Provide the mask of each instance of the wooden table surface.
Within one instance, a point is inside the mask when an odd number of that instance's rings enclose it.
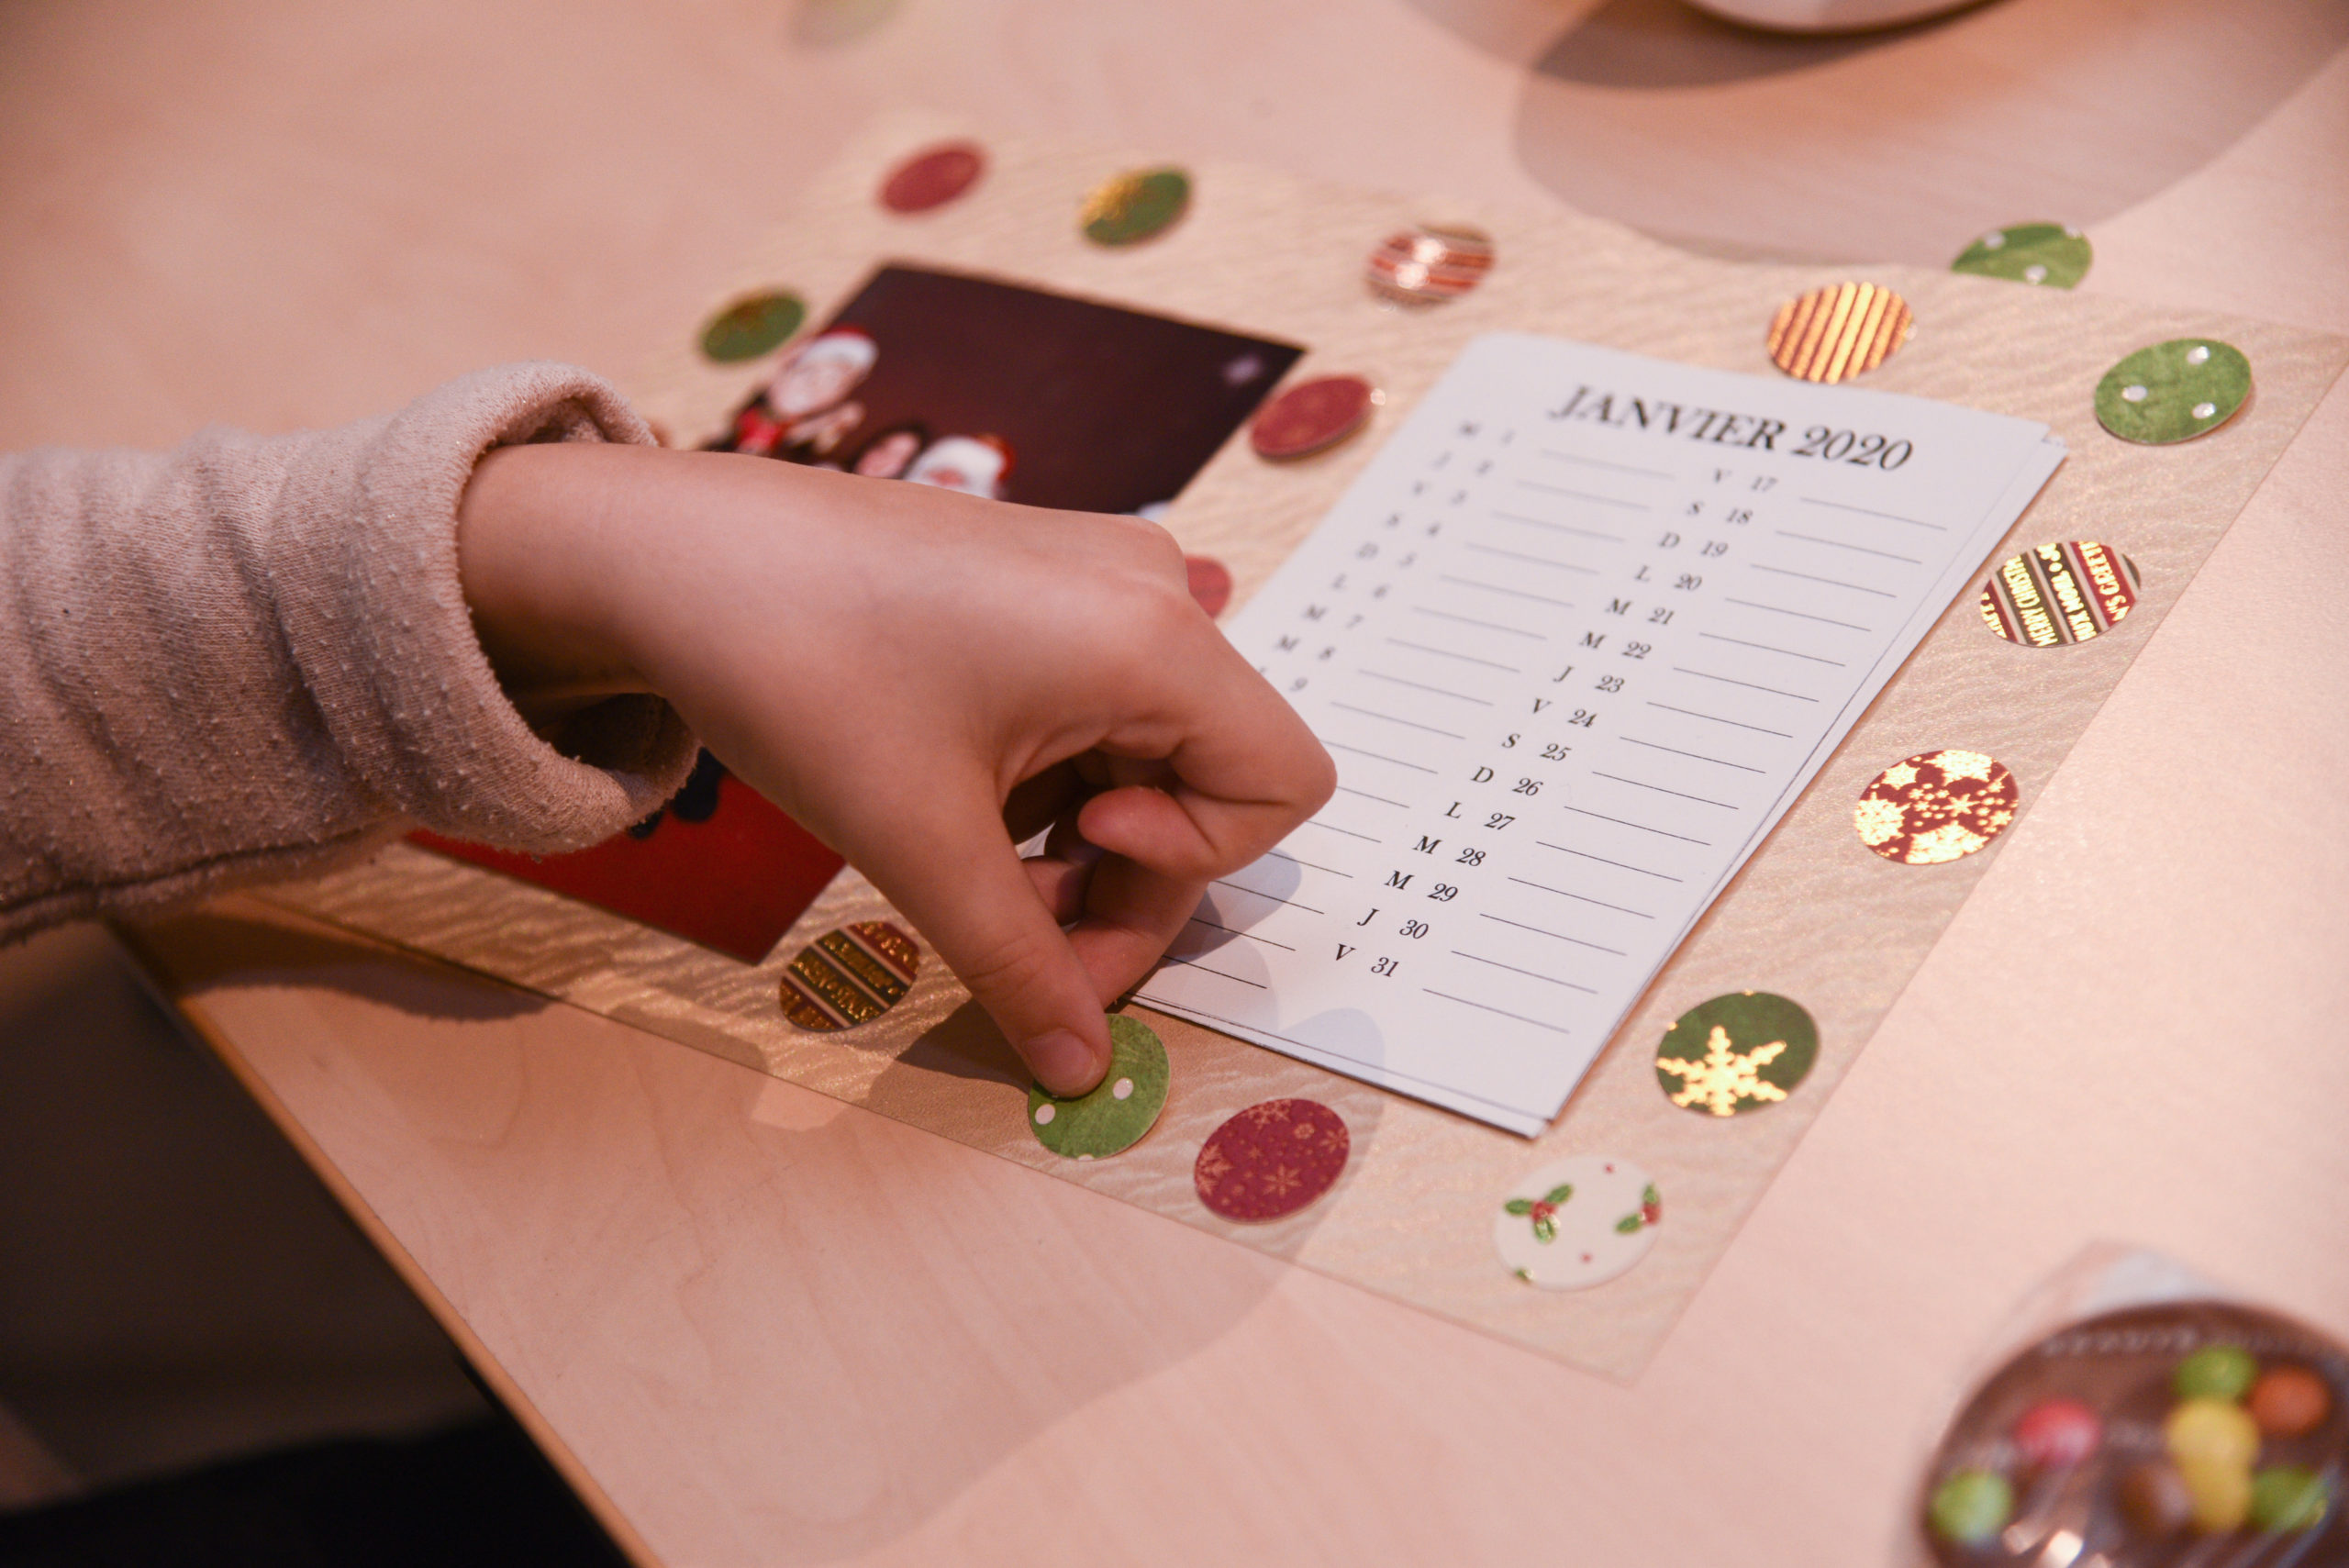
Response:
[[[144,938],[150,965],[644,1562],[671,1564],[1197,1562],[1844,1564],[1904,1561],[1914,1485],[1948,1405],[2022,1295],[2091,1244],[2137,1243],[2349,1336],[2349,1054],[2338,1044],[2349,1005],[2349,389],[2336,388],[2043,794],[1650,1370],[1624,1388],[677,1045],[234,902]],[[2271,0],[2013,0],[1870,41],[1776,40],[1722,28],[1650,0],[1359,0],[1354,4],[737,0],[75,6],[12,2],[0,23],[0,443],[169,443],[211,419],[279,429],[373,413],[480,362],[558,356],[626,379],[651,341],[689,329],[717,281],[853,125],[880,107],[918,104],[1001,132],[1063,134],[1173,158],[1236,157],[1358,184],[1580,206],[1709,249],[1942,261],[1983,227],[2047,217],[2087,227],[2099,253],[2087,290],[2349,330],[2349,11]]]

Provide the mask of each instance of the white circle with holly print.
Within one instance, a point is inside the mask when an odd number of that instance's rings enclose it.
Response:
[[[1617,1277],[1637,1264],[1653,1247],[1662,1218],[1661,1194],[1643,1169],[1614,1155],[1578,1155],[1544,1166],[1520,1182],[1496,1207],[1494,1237],[1503,1266],[1521,1280],[1545,1288],[1565,1290],[1588,1288]]]

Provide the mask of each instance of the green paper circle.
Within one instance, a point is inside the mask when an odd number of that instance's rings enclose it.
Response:
[[[2172,444],[2199,437],[2229,420],[2250,396],[2253,374],[2247,359],[2232,346],[2210,339],[2182,339],[2146,347],[2130,354],[2105,374],[2095,391],[2095,409],[2100,424],[2115,437],[2139,444]]]
[[[2012,1516],[2014,1506],[2013,1487],[2003,1475],[1986,1470],[1965,1470],[1953,1474],[1934,1491],[1928,1508],[1932,1529],[1945,1539],[1972,1546],[1993,1539]]]
[[[1169,1082],[1169,1066],[1164,1049],[1154,1032],[1136,1019],[1113,1014],[1108,1019],[1112,1046],[1112,1062],[1101,1084],[1085,1096],[1060,1100],[1033,1086],[1029,1095],[1028,1127],[1041,1145],[1064,1157],[1081,1159],[1113,1156],[1134,1145],[1152,1129],[1164,1106]],[[1122,1098],[1117,1092],[1121,1083],[1128,1087]]]
[[[2324,1519],[2331,1499],[2326,1479],[2315,1470],[2298,1465],[2277,1465],[2260,1470],[2254,1478],[2249,1518],[2254,1529],[2271,1533],[2311,1529]]]
[[[761,357],[788,339],[805,320],[805,306],[797,296],[784,291],[742,297],[708,320],[700,336],[701,351],[713,361],[730,364]]]
[[[1179,219],[1187,207],[1191,191],[1189,177],[1179,169],[1167,168],[1120,175],[1097,188],[1086,202],[1082,217],[1084,236],[1098,244],[1114,247],[1134,243],[1158,234]]]
[[[2180,1362],[2173,1377],[2173,1390],[2181,1400],[2203,1397],[2237,1401],[2246,1394],[2256,1378],[2259,1366],[2251,1353],[2239,1346],[2220,1344],[2206,1346],[2188,1355]]]
[[[1952,262],[1952,272],[2010,280],[2045,287],[2072,288],[2087,273],[2093,260],[2092,245],[2082,233],[2066,226],[2033,222],[1996,230],[1976,240]]]
[[[1670,1099],[1696,1114],[1726,1117],[1759,1109],[1781,1100],[1801,1082],[1816,1061],[1818,1040],[1815,1023],[1801,1006],[1773,994],[1748,992],[1720,995],[1685,1013],[1663,1037],[1656,1052],[1658,1084]]]

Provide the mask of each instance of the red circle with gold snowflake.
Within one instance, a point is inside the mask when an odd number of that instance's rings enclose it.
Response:
[[[1281,1098],[1260,1103],[1230,1118],[1206,1141],[1195,1163],[1194,1183],[1203,1205],[1223,1218],[1245,1222],[1277,1219],[1300,1210],[1322,1195],[1341,1175],[1350,1155],[1350,1131],[1341,1118],[1330,1107],[1307,1098]]]
[[[2010,771],[1985,754],[1957,749],[1916,755],[1881,772],[1863,794],[1854,815],[1861,841],[1887,859],[1911,865],[1948,862],[1981,849],[2013,822],[2019,805],[2019,790]]]

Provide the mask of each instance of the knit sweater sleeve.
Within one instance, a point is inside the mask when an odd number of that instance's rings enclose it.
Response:
[[[153,909],[244,884],[297,876],[363,852],[409,825],[536,853],[584,847],[644,817],[683,781],[696,745],[675,711],[653,696],[616,698],[565,724],[558,745],[536,735],[502,691],[476,638],[459,580],[455,511],[475,463],[493,447],[536,440],[649,441],[648,429],[609,386],[584,371],[523,363],[458,379],[394,415],[328,431],[267,439],[208,429],[168,454],[47,450],[0,459],[0,940],[72,917]]]

